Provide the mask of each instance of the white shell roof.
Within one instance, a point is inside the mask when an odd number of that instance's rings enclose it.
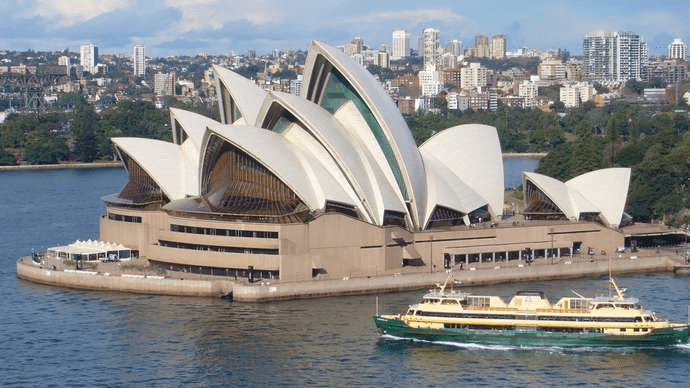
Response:
[[[225,68],[214,64],[213,69],[219,82],[225,84],[242,115],[243,122],[249,125],[255,125],[258,117],[258,113],[267,94],[267,92],[262,89],[250,80]],[[219,99],[224,98],[219,87],[218,92]],[[223,105],[221,100],[221,106]]]
[[[478,124],[467,124],[449,128],[436,134],[420,146],[419,150],[424,160],[426,169],[435,167],[426,165],[427,161],[434,160],[441,164],[460,181],[483,199],[489,206],[489,211],[494,219],[502,214],[504,198],[504,180],[502,155],[497,132],[494,127]],[[476,203],[476,199],[468,196],[467,203]],[[459,205],[451,206],[445,205],[454,209],[460,210]],[[459,198],[454,202],[461,203],[466,199]],[[435,193],[437,199],[441,199],[441,193]],[[427,209],[426,214],[430,214],[431,210]],[[432,201],[428,202],[433,205]]]
[[[617,227],[620,223],[622,218],[630,182],[630,168],[609,168],[593,171],[576,177],[564,183],[553,178],[541,174],[530,172],[523,172],[523,185],[528,180],[537,186],[565,214],[568,219],[579,219],[580,214],[586,212],[594,212],[599,213],[600,217],[605,224],[611,227]]]
[[[261,163],[294,191],[305,203],[311,209],[322,209],[325,205],[326,200],[332,200],[354,206],[350,196],[330,173],[312,154],[303,152],[279,134],[268,130],[257,130],[257,128],[237,125],[225,125],[219,124],[208,128],[211,132],[216,134],[248,154]]]
[[[420,223],[423,216],[424,207],[426,203],[426,178],[422,160],[413,137],[402,115],[389,95],[376,79],[363,67],[355,62],[339,49],[317,41],[313,41],[310,47],[305,66],[305,73],[302,91],[302,97],[306,96],[307,91],[316,58],[320,54],[342,73],[357,91],[372,112],[391,145],[395,158],[399,164],[414,214],[413,215],[413,222]]]
[[[574,204],[571,200],[568,190],[564,183],[554,178],[541,174],[525,171],[527,172],[523,172],[523,187],[526,187],[526,182],[530,181],[550,199],[564,214],[569,219],[578,219],[579,215]]]
[[[207,126],[211,125],[218,122],[208,117],[192,112],[176,108],[170,108],[171,125],[176,120],[188,135],[188,137],[184,142],[189,142],[190,141],[194,143],[194,147],[199,153],[203,141]],[[175,144],[179,142],[178,139],[174,139]],[[173,131],[174,138],[176,135]]]
[[[442,206],[448,208],[467,214],[488,204],[487,200],[483,198],[474,190],[464,182],[441,162],[436,159],[433,155],[423,154],[427,177],[428,199],[424,221],[424,225],[426,226],[436,206]]]
[[[365,201],[361,204],[378,225],[382,225],[384,210],[392,210],[405,213],[406,210],[397,193],[397,188],[392,187],[384,175],[381,169],[358,144],[356,140],[347,136],[347,132],[338,121],[329,112],[312,102],[294,95],[274,92],[269,95],[259,116],[264,116],[274,102],[278,103],[302,122],[335,162],[350,184],[353,190]]]
[[[614,226],[618,226],[622,219],[625,205],[629,188],[631,171],[630,168],[608,168],[594,171],[581,175],[565,182],[565,185],[577,191],[600,211],[602,220],[608,225]]]
[[[124,152],[136,162],[155,181],[170,200],[180,199],[190,195],[198,195],[198,169],[196,162],[198,155],[188,155],[189,150],[172,143],[158,140],[138,138],[127,138],[122,137],[111,139],[120,152]]]

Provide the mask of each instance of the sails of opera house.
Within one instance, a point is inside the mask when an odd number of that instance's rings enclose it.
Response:
[[[610,249],[623,244],[623,236],[617,229],[622,219],[629,180],[628,169],[609,169],[592,172],[564,183],[535,173],[523,176],[529,220],[524,222],[502,220],[504,197],[502,157],[496,129],[485,125],[463,125],[445,129],[417,147],[408,126],[391,98],[372,75],[338,49],[316,41],[309,48],[301,96],[265,91],[254,83],[220,66],[214,66],[219,94],[220,122],[183,110],[171,109],[173,142],[134,138],[113,138],[113,142],[128,172],[128,180],[120,192],[104,198],[108,209],[100,224],[100,239],[123,244],[164,269],[240,277],[258,277],[291,281],[436,271],[463,263],[526,259],[528,253],[563,257],[586,247]]]

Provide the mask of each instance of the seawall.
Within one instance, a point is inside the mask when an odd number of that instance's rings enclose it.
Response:
[[[444,272],[437,273],[422,273],[363,278],[356,278],[337,280],[325,280],[297,283],[266,283],[255,285],[238,285],[233,290],[233,300],[244,302],[251,302],[292,299],[338,295],[350,295],[407,291],[431,287],[444,281],[448,275]],[[501,268],[499,264],[491,269],[453,271],[453,278],[465,285],[485,285],[503,283],[512,283],[588,277],[608,274],[610,263],[606,260],[588,262],[566,263]],[[673,272],[676,262],[666,256],[635,259],[612,260],[611,265],[612,274],[620,274],[662,272]]]
[[[79,289],[180,296],[219,297],[232,293],[233,300],[240,302],[257,302],[333,296],[407,291],[431,287],[446,280],[446,272],[401,274],[363,278],[349,278],[334,280],[317,280],[302,282],[274,282],[266,281],[250,284],[215,278],[201,279],[186,279],[140,275],[115,275],[93,271],[55,270],[40,266],[32,261],[30,257],[25,257],[17,261],[16,268],[18,278],[42,284]],[[466,285],[482,285],[590,277],[609,274],[609,262],[605,260],[582,262],[502,267],[498,265],[492,268],[453,271],[454,279]],[[678,263],[667,256],[633,259],[616,259],[611,262],[611,271],[615,274],[662,272],[672,272]]]
[[[219,297],[228,295],[233,290],[233,282],[226,280],[212,280],[182,279],[131,274],[117,275],[92,271],[60,270],[54,270],[34,264],[30,257],[25,257],[17,261],[16,268],[18,278],[37,283],[68,288],[92,290],[125,292],[147,294],[185,296],[210,297]]]
[[[122,162],[116,161],[112,162],[104,162],[82,163],[64,163],[56,164],[34,165],[27,164],[6,166],[0,166],[0,171],[18,171],[41,170],[70,169],[83,169],[106,168],[122,168],[123,166]]]

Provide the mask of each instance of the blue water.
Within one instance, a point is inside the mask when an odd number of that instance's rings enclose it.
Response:
[[[119,191],[126,179],[124,171],[117,169],[96,170],[65,170],[22,172],[0,172],[0,332],[0,385],[12,387],[75,386],[95,387],[148,386],[154,387],[187,386],[491,386],[686,386],[690,380],[690,346],[641,350],[581,349],[488,347],[422,343],[381,337],[376,332],[370,316],[376,311],[375,296],[340,297],[257,304],[240,304],[221,299],[137,295],[71,290],[39,285],[16,279],[15,262],[19,256],[29,254],[32,248],[38,249],[86,238],[97,238],[98,221],[105,208],[100,197]],[[690,278],[663,274],[618,276],[619,283],[660,316],[685,322],[690,301]],[[553,299],[570,294],[570,288],[591,296],[591,290],[606,290],[606,280],[601,278],[534,283],[528,288],[545,291]],[[379,295],[380,312],[401,312],[424,291]],[[471,287],[470,292],[507,295],[527,285],[501,285],[488,287]]]
[[[504,186],[506,189],[515,188],[522,184],[522,172],[526,171],[531,172],[537,168],[540,158],[536,157],[528,157],[517,156],[513,157],[503,157],[504,177]]]

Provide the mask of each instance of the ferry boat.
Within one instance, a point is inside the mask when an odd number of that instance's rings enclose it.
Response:
[[[670,322],[643,308],[637,299],[624,296],[625,289],[619,288],[614,279],[609,277],[609,296],[587,298],[573,291],[576,297],[564,297],[552,305],[541,291],[519,291],[507,303],[499,296],[480,296],[453,289],[453,282],[450,276],[444,284],[424,295],[418,303],[410,306],[406,313],[394,315],[375,315],[374,321],[380,333],[398,337],[431,341],[518,346],[591,347],[654,347],[688,343],[690,332],[690,324]],[[612,296],[611,288],[615,289],[616,295]]]

